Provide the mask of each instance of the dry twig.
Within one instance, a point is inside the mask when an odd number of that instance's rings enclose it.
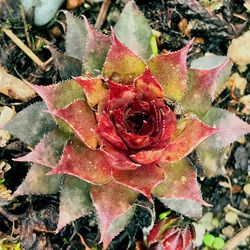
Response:
[[[39,66],[44,66],[44,62],[43,62],[34,54],[32,50],[21,41],[11,30],[4,28],[3,30],[4,32],[17,46],[28,56]]]
[[[250,226],[248,226],[248,227],[242,230],[237,234],[230,240],[226,243],[223,249],[226,250],[233,250],[241,241],[245,239],[245,238],[250,236]]]
[[[95,28],[100,29],[102,26],[106,18],[108,11],[109,8],[111,4],[111,0],[104,0],[100,9],[95,25]]]

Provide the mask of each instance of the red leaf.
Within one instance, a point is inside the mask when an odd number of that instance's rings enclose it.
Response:
[[[103,116],[102,114],[98,120],[98,133],[106,140],[116,147],[123,149],[124,149],[128,148],[126,146],[120,137],[117,133],[116,129],[112,122],[108,116],[104,114]]]
[[[105,183],[109,180],[111,175],[111,171],[103,153],[99,150],[92,150],[85,146],[81,142],[74,140],[75,141],[69,140],[67,144],[64,149],[62,156],[59,163],[49,174],[56,174],[60,173],[73,175],[86,181],[90,183],[97,184],[101,184]]]
[[[151,165],[143,165],[134,170],[121,171],[119,170],[113,170],[113,176],[117,182],[118,182],[129,187],[138,192],[143,194],[151,201],[152,201],[151,194],[151,192],[154,187],[165,179],[164,172],[161,168],[154,164],[149,164]]]
[[[198,185],[196,172],[186,158],[173,164],[166,164],[168,163],[161,164],[161,167],[165,169],[166,180],[161,183],[153,190],[153,194],[157,197],[167,206],[171,209],[190,217],[197,217],[201,216],[202,209],[201,205],[208,205],[204,200],[203,202],[200,192],[199,183]]]
[[[166,54],[161,54],[149,60],[148,64],[149,68],[155,77],[161,84],[164,90],[164,95],[169,98],[175,100],[180,101],[185,93],[186,87],[186,70],[187,72],[186,64],[187,54],[192,42],[189,42],[185,47],[180,50]]]
[[[166,180],[158,185],[153,192],[157,197],[166,198],[191,199],[198,202],[203,203],[203,201],[200,194],[199,187],[197,180],[196,172],[191,165],[188,160],[185,159],[173,164],[161,164],[161,167],[164,168],[166,176]]]
[[[126,104],[130,102],[136,97],[136,93],[133,86],[128,86],[115,83],[111,81],[108,81],[109,87],[109,98],[107,108],[109,110],[113,110]]]
[[[150,98],[151,99],[155,99],[157,98],[162,99],[164,98],[164,94],[162,86],[160,84],[155,78],[152,74],[149,69],[146,69],[143,74],[136,79],[135,80],[135,84],[137,91],[139,95],[142,94],[142,95]]]
[[[212,128],[203,123],[196,119],[185,119],[187,120],[182,120],[177,123],[177,129],[175,137],[174,137],[164,150],[163,157],[162,155],[161,161],[166,162],[174,162],[182,159],[190,153],[203,141],[210,136],[218,132],[219,130],[215,128]]]
[[[51,113],[55,116],[59,117],[65,121],[73,130],[78,137],[89,147],[95,149],[97,146],[99,142],[99,137],[97,131],[96,133],[97,125],[97,121],[96,123],[95,115],[91,108],[87,105],[87,103],[81,100],[77,101],[65,108],[57,110]]]
[[[182,101],[182,106],[186,112],[193,112],[201,118],[210,108],[215,95],[217,84],[218,77],[220,73],[229,63],[229,59],[224,59],[224,62],[220,65],[214,68],[210,69],[189,69],[189,74],[188,89]]]
[[[145,66],[144,62],[136,55],[129,49],[120,42],[114,33],[112,35],[113,39],[111,48],[106,59],[103,69],[103,75],[108,78],[116,82],[122,83],[125,84],[132,84],[134,79],[139,76],[144,72]]]
[[[130,160],[126,153],[126,151],[119,150],[119,149],[112,146],[111,144],[104,142],[102,147],[101,150],[105,153],[107,161],[109,162],[110,166],[116,169],[125,170],[133,170],[139,167],[140,165],[135,163]]]
[[[99,104],[99,102],[106,98],[108,93],[107,92],[103,85],[103,80],[100,78],[90,78],[90,79],[82,77],[76,77],[75,79],[80,85],[82,87],[87,98],[87,101],[90,107],[94,107]]]
[[[111,182],[101,186],[92,186],[91,196],[92,196],[93,203],[97,211],[98,216],[100,221],[101,241],[104,241],[104,248],[105,250],[110,241],[109,236],[106,240],[108,230],[114,221],[127,212],[136,199],[138,194],[132,190],[124,186],[114,182]]]
[[[40,95],[47,105],[49,110],[51,111],[65,107],[71,103],[76,100],[83,99],[84,99],[84,95],[82,90],[80,86],[73,80],[69,80],[60,83],[47,86],[41,86],[29,84],[30,88],[31,87]]]
[[[165,162],[174,162],[182,159],[190,153],[204,140],[208,137],[218,132],[220,130],[209,127],[203,123],[198,120],[194,119],[185,119],[187,120],[182,120],[177,123],[177,130],[174,136],[169,143],[164,149],[157,149],[147,150],[141,151],[131,156],[132,159],[139,163],[144,164],[149,164],[158,160]]]

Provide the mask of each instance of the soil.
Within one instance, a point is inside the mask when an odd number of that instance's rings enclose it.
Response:
[[[161,32],[159,44],[159,50],[178,50],[189,40],[194,37],[196,42],[188,60],[201,56],[208,52],[220,55],[226,55],[229,44],[232,39],[239,36],[250,27],[250,14],[246,11],[243,0],[235,1],[231,0],[217,1],[221,3],[220,8],[215,10],[211,15],[204,6],[212,1],[152,0],[147,1],[137,0],[136,3],[148,19],[153,29]],[[16,198],[6,206],[0,207],[0,240],[7,240],[10,245],[20,242],[23,249],[85,249],[79,235],[84,235],[84,239],[88,245],[94,249],[100,249],[98,228],[92,216],[79,219],[56,234],[52,233],[55,229],[58,216],[59,199],[58,194],[44,197],[38,196]],[[249,170],[250,136],[246,136],[245,140],[236,142],[231,146],[231,153],[226,166],[226,175],[212,178],[200,178],[201,186],[204,200],[213,205],[211,208],[207,208],[204,212],[212,212],[218,223],[210,233],[223,237],[226,241],[231,238],[222,234],[222,229],[230,225],[225,219],[227,204],[233,207],[245,215],[250,214],[249,198],[243,190],[244,185],[249,182]],[[24,29],[28,28],[32,49],[42,61],[48,60],[51,56],[49,51],[44,46],[44,39],[53,44],[61,50],[65,51],[62,25],[58,22],[52,21],[44,27],[30,26],[31,15],[27,17],[27,26],[24,25],[19,6],[19,1],[0,0],[0,29],[7,24],[21,40],[26,41]],[[17,77],[21,77],[32,83],[46,85],[61,79],[53,63],[41,69],[17,47],[4,33],[0,31],[0,64],[6,68],[9,73]],[[8,190],[14,191],[26,175],[29,165],[17,163],[11,160],[29,151],[28,147],[14,137],[10,139],[5,147],[0,148],[1,159],[10,164],[11,168],[4,176],[4,184]],[[121,234],[117,236],[108,249],[120,250],[125,249],[142,249],[143,235],[142,228],[148,225],[150,220],[149,214],[142,210],[138,209],[134,218]],[[250,117],[243,112],[244,106],[232,98],[238,95],[239,89],[225,89],[215,102],[216,106],[236,112],[244,120],[250,123]],[[102,27],[103,33],[110,33],[110,26],[115,24],[116,20],[126,1],[117,0],[112,2],[108,15]],[[102,3],[91,3],[87,2],[72,11],[77,15],[84,14],[94,25]],[[21,103],[14,100],[0,93],[0,106],[14,106],[17,113],[28,105],[37,101],[39,97],[34,98],[30,101]],[[234,235],[241,230],[249,226],[250,217],[239,215],[237,224],[233,225]],[[235,65],[232,72],[237,72],[243,77],[250,81],[250,68],[241,74]],[[250,249],[250,240],[245,240],[242,245],[234,249]],[[156,200],[157,213],[160,213],[166,209]],[[250,85],[248,84],[245,90],[244,95],[250,94]],[[192,23],[191,29],[187,24]],[[199,248],[204,250],[204,245]],[[62,9],[67,6],[63,5]]]

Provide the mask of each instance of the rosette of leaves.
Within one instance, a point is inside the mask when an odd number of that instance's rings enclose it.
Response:
[[[194,249],[195,232],[193,226],[188,224],[184,224],[182,219],[179,217],[171,215],[156,223],[150,232],[147,241],[148,249],[151,250],[161,249],[162,250],[189,250]]]
[[[30,85],[42,98],[44,102],[38,102],[22,110],[6,127],[16,137],[34,148],[30,153],[16,160],[32,162],[32,166],[23,182],[14,195],[50,194],[60,192],[60,205],[58,230],[73,221],[94,211],[96,213],[104,249],[117,234],[122,231],[134,214],[139,193],[146,196],[150,203],[154,204],[153,198],[157,197],[160,201],[171,209],[193,218],[200,217],[203,205],[208,205],[201,197],[196,172],[186,157],[191,152],[198,146],[198,153],[205,164],[214,151],[217,158],[218,152],[242,135],[249,131],[249,126],[234,115],[225,110],[210,106],[217,94],[223,89],[224,79],[229,67],[228,58],[215,56],[195,60],[188,69],[186,65],[187,55],[192,43],[177,51],[152,56],[150,46],[151,28],[132,0],[125,7],[110,37],[96,31],[85,19],[78,18],[65,11],[67,25],[66,38],[66,53],[61,53],[54,48],[50,48],[61,77],[65,81],[47,86]]]

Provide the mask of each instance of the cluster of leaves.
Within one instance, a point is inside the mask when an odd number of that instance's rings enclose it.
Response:
[[[200,58],[192,62],[190,69],[186,67],[187,54],[193,41],[178,51],[152,56],[150,47],[151,29],[146,20],[132,0],[123,11],[112,33],[112,38],[98,32],[90,26],[87,20],[82,20],[65,11],[67,24],[66,41],[66,53],[62,54],[54,48],[50,48],[63,82],[47,86],[30,85],[42,98],[44,102],[38,102],[22,110],[6,127],[13,135],[35,148],[30,153],[15,160],[33,163],[25,179],[13,195],[50,194],[60,192],[60,209],[57,231],[78,218],[96,211],[104,250],[110,242],[126,225],[133,215],[137,206],[142,206],[137,201],[138,194],[144,194],[153,205],[153,198],[157,197],[166,206],[189,217],[196,218],[201,215],[203,205],[208,205],[202,199],[198,185],[196,171],[185,157],[196,148],[199,156],[204,165],[216,164],[223,159],[225,147],[250,130],[249,126],[234,115],[225,110],[211,107],[211,103],[224,87],[225,78],[230,70],[230,64],[227,58],[215,56]],[[154,222],[154,209],[150,206],[145,208],[150,210]]]

